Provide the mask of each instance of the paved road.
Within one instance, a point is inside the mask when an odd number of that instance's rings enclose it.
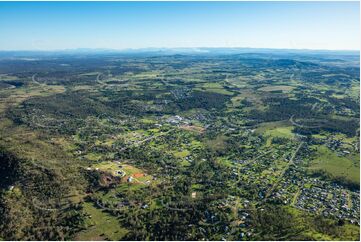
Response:
[[[259,155],[256,157],[252,159],[246,163],[238,166],[238,171],[237,169],[238,175],[238,179],[236,183],[234,183],[235,185],[239,183],[240,183],[241,179],[241,175],[240,177],[241,172],[241,168],[256,161],[258,159],[270,153],[273,150],[269,150],[264,153]],[[235,206],[232,208],[234,216],[236,217],[239,215],[237,215],[239,210],[255,210],[251,208],[246,209],[248,208],[239,209],[240,203],[240,197],[238,196],[236,197]]]
[[[189,208],[185,209],[176,208],[168,206],[168,204],[165,204],[162,199],[161,202],[162,206],[163,206],[168,209],[176,211],[182,211],[182,212],[191,210],[193,210]]]
[[[271,195],[273,191],[276,187],[284,175],[284,174],[288,169],[290,166],[290,165],[294,164],[294,159],[296,156],[298,152],[304,143],[305,142],[301,142],[298,146],[287,165],[282,171],[277,180],[268,192],[266,193],[265,198],[266,199]]]
[[[159,137],[163,136],[171,132],[172,131],[174,130],[170,130],[168,131],[158,135],[153,135],[145,139],[140,141],[136,141],[136,142],[128,146],[122,148],[118,151],[123,151],[131,147],[135,147],[143,143],[153,139]]]
[[[102,74],[103,73],[99,73],[96,78],[96,82],[99,84],[103,85],[106,84],[99,79]]]
[[[292,115],[289,120],[292,124],[292,125],[303,128],[311,128],[309,129],[315,128],[319,128],[323,126],[321,125],[308,126],[300,124],[299,124],[293,120],[294,116],[295,115]],[[318,121],[322,121],[324,120],[320,120]]]
[[[37,84],[40,85],[42,84],[38,82],[35,77],[36,77],[37,74],[34,74],[32,77],[32,81]]]

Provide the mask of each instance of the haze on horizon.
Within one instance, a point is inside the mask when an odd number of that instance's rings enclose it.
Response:
[[[84,48],[126,49],[131,48],[183,48],[206,47],[239,47],[262,48],[302,49],[354,50],[358,50],[360,45],[360,9],[359,2],[0,2],[0,27],[1,31],[0,50],[54,50]]]

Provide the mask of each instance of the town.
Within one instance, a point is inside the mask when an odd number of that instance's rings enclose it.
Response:
[[[91,56],[92,61],[70,57],[38,57],[36,69],[29,61],[21,59],[0,59],[0,91],[1,159],[5,162],[1,172],[6,175],[1,188],[0,211],[1,227],[0,238],[12,239],[137,240],[280,240],[358,240],[360,221],[359,163],[359,70],[353,64],[357,56],[310,55],[306,53],[288,55],[275,53],[271,60],[267,54],[246,54],[183,55],[135,56],[99,55]],[[13,221],[20,216],[18,228],[2,221]],[[20,210],[24,211],[24,218],[17,214]],[[344,81],[337,81],[341,75]]]

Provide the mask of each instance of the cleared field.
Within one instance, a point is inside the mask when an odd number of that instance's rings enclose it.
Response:
[[[294,138],[294,134],[292,133],[293,127],[289,126],[285,127],[280,127],[273,129],[267,130],[265,133],[266,137],[268,135],[274,137],[288,138],[290,139]]]
[[[241,100],[246,99],[248,101],[253,103],[257,105],[262,105],[263,103],[261,99],[262,99],[260,95],[254,92],[254,90],[250,89],[246,89],[242,90],[241,94],[235,97],[234,100]]]
[[[180,128],[184,130],[197,132],[198,133],[202,133],[206,130],[204,128],[199,126],[193,125],[181,125]]]
[[[340,157],[336,155],[337,154],[324,146],[317,146],[317,154],[315,159],[311,161],[309,169],[314,170],[322,170],[333,177],[343,177],[352,182],[359,183],[360,179],[360,171],[359,162],[360,161],[356,162],[351,159],[356,159],[356,156],[352,157]]]
[[[288,123],[285,121],[280,121],[278,122],[274,122],[264,123],[259,126],[256,130],[257,133],[262,133],[266,136],[276,137],[293,139],[295,135],[292,133],[293,127],[294,126],[288,126]]]
[[[207,83],[203,84],[199,90],[204,91],[217,93],[227,95],[233,95],[234,93],[229,91],[225,89],[224,88],[220,83],[210,82],[212,83]]]
[[[179,158],[183,158],[189,155],[191,153],[187,150],[182,150],[184,151],[175,152],[174,155],[175,157]]]
[[[6,74],[0,74],[0,81],[9,81],[16,80],[20,79],[18,77]]]
[[[295,88],[291,86],[285,86],[281,85],[277,86],[271,85],[273,86],[266,86],[258,89],[258,90],[263,91],[269,92],[274,91],[282,91],[286,92],[291,91]]]
[[[8,108],[18,105],[28,99],[34,97],[45,96],[49,96],[54,94],[63,93],[65,90],[64,86],[58,85],[41,85],[39,86],[35,86],[27,88],[23,87],[14,89],[9,93],[5,93],[5,95],[3,95],[3,90],[0,89],[0,95],[2,95],[0,99],[0,113],[4,111]]]
[[[226,143],[225,145],[226,140],[226,136],[222,135],[218,135],[215,139],[210,140],[206,140],[205,144],[212,150],[217,151],[221,151],[225,149]]]
[[[79,233],[75,238],[75,240],[79,240],[83,241],[86,240],[90,241],[99,240],[119,240],[126,235],[128,231],[126,229],[122,228],[118,221],[115,217],[110,215],[95,207],[90,203],[84,203],[83,206],[85,212],[90,215],[86,221],[87,226],[88,224],[88,229]]]
[[[354,98],[357,99],[360,97],[360,84],[358,83],[353,83],[351,87],[351,89],[349,89],[349,95]]]

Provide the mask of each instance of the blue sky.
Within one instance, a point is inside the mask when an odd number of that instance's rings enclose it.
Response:
[[[360,41],[360,8],[358,2],[0,2],[0,50],[45,50],[83,48],[111,48],[116,49],[158,47],[243,47],[266,48],[321,49],[359,49]]]

